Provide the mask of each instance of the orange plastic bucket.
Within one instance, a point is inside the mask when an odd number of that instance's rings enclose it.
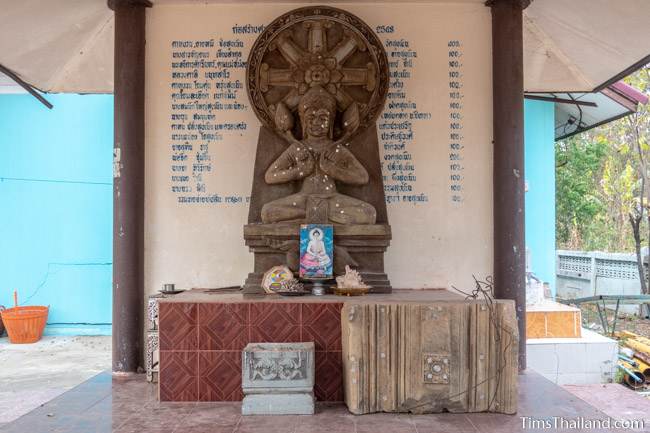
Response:
[[[0,311],[1,316],[8,334],[10,342],[16,344],[34,343],[41,339],[47,320],[49,307],[41,306],[25,306],[21,307],[15,307]]]

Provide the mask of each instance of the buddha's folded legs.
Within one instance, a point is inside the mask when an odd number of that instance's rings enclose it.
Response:
[[[343,224],[374,224],[376,221],[376,211],[374,207],[368,203],[352,197],[337,193],[327,197],[319,196],[316,200],[321,202],[326,201],[327,205],[327,218],[329,222]],[[266,203],[263,207],[261,212],[262,222],[267,224],[285,221],[297,221],[306,222],[308,213],[306,208],[309,203],[310,194],[297,193],[289,196]]]
[[[263,205],[261,213],[262,223],[274,223],[284,221],[304,220],[306,217],[306,207],[307,195],[298,193],[269,202]]]
[[[371,204],[355,198],[341,194],[336,194],[329,199],[329,220],[335,223],[344,224],[374,224],[376,221],[376,210]]]

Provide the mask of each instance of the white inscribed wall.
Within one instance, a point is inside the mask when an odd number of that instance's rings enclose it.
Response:
[[[376,31],[386,47],[393,75],[388,104],[378,123],[389,216],[394,238],[386,256],[386,269],[394,287],[472,287],[472,274],[482,278],[492,273],[492,172],[491,25],[489,8],[475,4],[388,4],[346,3],[340,6],[360,17]],[[260,27],[297,6],[293,4],[239,4],[159,5],[147,10],[146,81],[146,171],[145,292],[154,293],[163,283],[174,282],[180,288],[240,285],[252,268],[253,258],[244,245],[242,227],[246,221],[259,122],[247,104],[243,63]]]

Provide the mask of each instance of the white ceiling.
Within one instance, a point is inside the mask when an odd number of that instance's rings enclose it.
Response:
[[[524,53],[525,91],[534,92],[590,91],[650,54],[650,27],[647,23],[650,12],[650,0],[534,0],[525,12],[524,27]],[[0,63],[14,71],[26,81],[40,89],[50,92],[90,93],[111,93],[113,84],[113,13],[107,8],[106,0],[33,0],[10,1],[5,0],[0,17]],[[153,0],[157,8],[172,3],[212,3],[218,1],[200,0]],[[485,0],[439,0],[448,3],[483,3]],[[284,1],[288,7],[309,2]],[[336,1],[327,3],[344,4],[348,1]]]

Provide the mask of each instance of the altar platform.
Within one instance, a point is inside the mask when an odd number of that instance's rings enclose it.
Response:
[[[441,345],[434,341],[432,350],[443,350],[452,363],[459,362],[455,368],[463,369],[478,365],[478,352],[474,356],[468,353],[467,338],[456,338],[452,333],[470,334],[469,323],[476,323],[481,332],[471,331],[482,343],[471,350],[480,350],[487,357],[496,347],[490,344],[489,318],[483,300],[465,300],[463,296],[443,289],[428,289],[424,290],[398,289],[386,294],[373,294],[357,297],[342,297],[333,295],[292,297],[273,295],[253,295],[205,289],[193,289],[174,296],[161,299],[159,306],[159,338],[160,358],[159,397],[161,401],[238,401],[242,399],[241,382],[241,353],[246,344],[253,342],[315,342],[315,396],[318,401],[339,402],[344,401],[341,316],[341,309],[357,306],[358,320],[376,320],[378,330],[383,326],[393,329],[397,327],[392,318],[402,314],[416,317],[417,328],[404,328],[405,335],[418,335],[422,331],[427,337],[417,337],[415,357],[421,356],[419,345],[431,340],[430,335],[435,334],[448,343]],[[467,386],[461,377],[457,383],[453,376],[443,380],[452,387]],[[404,347],[392,349],[386,346],[382,351],[398,351],[393,356],[403,356]],[[381,311],[367,315],[373,305],[382,305]],[[416,309],[400,312],[396,309],[410,305]],[[366,336],[378,342],[379,336]],[[478,374],[487,374],[487,370],[479,369]],[[487,381],[476,380],[487,387]],[[409,322],[405,318],[398,323]]]
[[[358,297],[343,297],[334,295],[290,297],[277,295],[247,294],[206,289],[192,289],[160,301],[160,330],[159,334],[160,360],[160,400],[165,401],[240,401],[243,397],[241,386],[241,352],[248,342],[291,342],[314,341],[316,353],[316,381],[314,390],[317,401],[343,401],[341,348],[341,310],[344,302],[360,303],[439,302],[463,300],[460,296],[446,290],[396,290],[388,294],[374,294]]]

